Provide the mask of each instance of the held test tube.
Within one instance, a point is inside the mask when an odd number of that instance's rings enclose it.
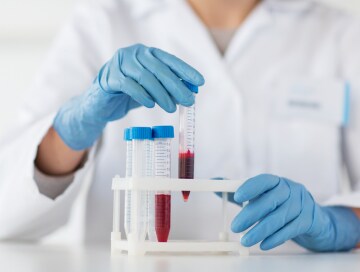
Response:
[[[143,127],[133,127],[130,131],[130,136],[132,140],[132,177],[145,177],[147,174],[147,167],[151,158],[150,149],[149,145],[151,145],[152,132],[151,128]],[[147,223],[148,195],[149,194],[145,191],[132,190],[131,193],[131,206],[130,208],[131,212],[130,229],[128,235],[128,240],[134,242],[141,242],[145,241],[147,230]]]
[[[195,155],[194,151],[195,133],[195,103],[189,107],[179,106],[180,125],[179,128],[179,179],[194,179],[194,165]],[[193,92],[194,98],[196,93],[198,93],[198,87],[184,81],[182,82]],[[182,193],[185,203],[189,197],[190,191],[183,191]]]
[[[153,127],[154,151],[154,174],[156,177],[169,178],[171,177],[171,139],[174,138],[174,128],[171,126],[157,126]],[[167,242],[169,237],[171,222],[171,191],[157,191],[155,194],[155,229],[158,242]]]

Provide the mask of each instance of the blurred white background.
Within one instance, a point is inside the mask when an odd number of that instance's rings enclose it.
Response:
[[[12,119],[11,117],[16,110],[17,104],[17,97],[27,90],[27,87],[32,80],[44,59],[54,37],[63,23],[68,19],[72,9],[77,0],[63,0],[59,1],[51,0],[1,0],[0,19],[0,127],[0,135],[5,132]],[[325,2],[333,4],[349,10],[354,13],[360,14],[360,0],[322,0]]]

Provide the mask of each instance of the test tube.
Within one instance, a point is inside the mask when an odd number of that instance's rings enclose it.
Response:
[[[127,128],[124,131],[124,139],[126,142],[126,163],[125,176],[126,178],[130,178],[132,173],[132,144],[132,140],[130,136],[130,130],[131,129]],[[131,214],[131,191],[127,190],[125,192],[125,202],[124,225],[124,229],[127,237],[130,230]]]
[[[147,168],[149,164],[149,160],[151,159],[150,149],[149,145],[151,145],[152,132],[151,128],[145,127],[133,127],[130,131],[130,136],[132,140],[132,178],[145,177],[147,174]],[[130,230],[128,236],[128,240],[135,242],[142,242],[145,240],[147,231],[147,221],[148,195],[147,191],[131,190],[131,205],[130,209],[131,211]]]
[[[157,240],[155,229],[155,192],[153,191],[148,191],[148,239],[153,242],[156,242]],[[149,149],[150,158],[148,161],[147,172],[147,176],[151,177],[152,176],[154,175],[154,143],[153,138],[149,145],[150,151]]]
[[[195,102],[191,107],[187,107],[180,105],[179,108],[180,123],[179,128],[179,179],[194,179],[194,165],[195,155],[194,151],[195,133]],[[191,84],[185,81],[182,82],[193,92],[194,98],[196,93],[198,93],[198,87]],[[191,191],[182,191],[183,198],[186,203],[188,199]]]
[[[153,127],[154,151],[154,175],[158,178],[171,178],[171,139],[174,138],[174,128],[171,126],[157,126]],[[155,230],[158,243],[159,242],[167,242],[169,236],[171,224],[171,191],[157,191],[155,194]]]

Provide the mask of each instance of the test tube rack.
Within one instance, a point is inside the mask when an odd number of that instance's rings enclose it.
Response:
[[[119,253],[126,253],[129,255],[144,255],[150,252],[183,253],[234,253],[247,256],[249,254],[249,250],[241,245],[240,241],[229,241],[227,230],[226,209],[228,201],[226,193],[235,192],[241,183],[239,180],[220,180],[182,179],[148,177],[142,178],[120,178],[120,176],[115,176],[112,181],[112,189],[114,193],[113,228],[111,235],[111,251],[113,256]],[[180,191],[215,192],[223,192],[222,213],[224,225],[224,229],[220,232],[218,240],[214,241],[187,241],[189,240],[175,241],[171,240],[165,243],[155,242],[146,240],[141,244],[122,239],[122,236],[119,227],[121,223],[120,208],[121,201],[120,198],[120,192],[126,190],[151,191]],[[239,238],[243,237],[241,233]]]

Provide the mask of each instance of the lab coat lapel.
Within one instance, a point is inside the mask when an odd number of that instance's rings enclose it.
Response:
[[[273,26],[276,21],[276,13],[301,14],[309,10],[314,3],[312,0],[263,0],[249,16],[240,28],[236,32],[225,54],[225,60],[229,65],[241,58],[242,54],[246,54],[246,49],[251,46],[251,41],[261,34],[261,31]]]
[[[269,27],[273,20],[272,16],[265,6],[264,2],[258,5],[245,21],[241,27],[237,30],[228,48],[224,57],[226,62],[231,65],[231,63],[236,62],[241,56],[241,55],[246,53],[246,49],[249,48],[251,42],[260,32],[263,28]]]
[[[122,2],[126,4],[129,8],[130,13],[131,17],[135,18],[139,20],[154,12],[156,12],[165,4],[167,0],[122,0]]]

